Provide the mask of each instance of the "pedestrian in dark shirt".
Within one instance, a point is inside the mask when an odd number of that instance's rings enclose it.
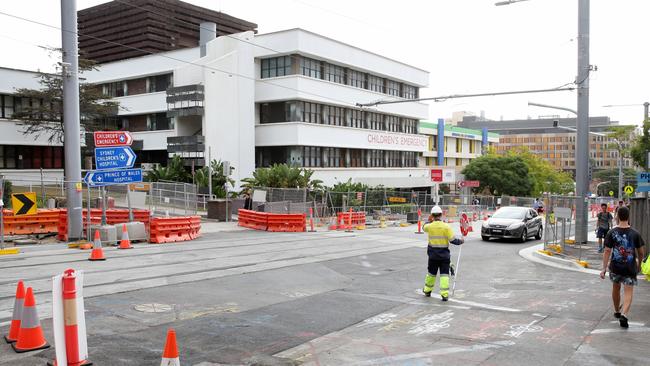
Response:
[[[598,240],[599,249],[598,250],[599,253],[603,253],[603,240],[609,231],[612,227],[613,216],[608,212],[607,208],[607,204],[603,203],[601,206],[601,211],[597,215],[597,228],[596,232]]]
[[[252,199],[249,192],[245,192],[247,193],[244,193],[244,209],[248,210],[252,210],[252,206],[253,204]]]
[[[624,328],[628,328],[628,316],[633,297],[633,288],[637,283],[637,275],[641,267],[641,262],[644,257],[644,241],[638,232],[630,227],[629,222],[629,209],[624,206],[618,208],[618,213],[619,225],[608,232],[604,244],[606,248],[603,255],[603,269],[600,274],[601,279],[604,279],[607,269],[609,269],[609,277],[613,283],[612,296],[614,308],[614,316],[619,319],[620,326]],[[624,299],[621,306],[620,296],[621,284],[624,288]]]

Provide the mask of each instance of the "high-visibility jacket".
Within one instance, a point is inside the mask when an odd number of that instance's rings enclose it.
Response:
[[[441,221],[434,221],[424,225],[423,230],[428,236],[428,246],[427,251],[429,259],[436,260],[449,261],[450,259],[449,243],[455,240],[453,231],[449,225]]]

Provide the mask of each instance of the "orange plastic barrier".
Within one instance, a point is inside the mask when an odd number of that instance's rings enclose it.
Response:
[[[3,210],[4,228],[5,235],[19,235],[40,234],[57,233],[57,228],[59,220],[59,209],[38,209],[37,214],[35,215],[21,216],[14,216],[12,210]]]
[[[268,214],[267,218],[268,224],[267,231],[274,232],[304,232],[306,227],[306,214]]]
[[[365,212],[352,212],[351,216],[352,219],[350,223],[350,212],[339,212],[337,216],[338,228],[341,229],[349,228],[350,226],[365,225],[366,223],[366,217]]]
[[[184,241],[192,240],[198,237],[200,233],[200,216],[188,216],[184,217],[155,217],[150,219],[150,243],[162,243]]]
[[[250,210],[240,209],[238,211],[238,226],[246,227],[252,229],[266,231],[268,227],[268,213],[254,211]]]

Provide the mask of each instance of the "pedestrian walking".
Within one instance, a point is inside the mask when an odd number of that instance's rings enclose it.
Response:
[[[252,210],[252,206],[253,204],[252,199],[249,192],[245,192],[244,195],[244,209],[248,210]]]
[[[613,226],[613,216],[608,211],[606,203],[601,203],[601,211],[597,215],[597,226],[596,233],[598,240],[598,252],[603,254],[603,241],[608,232]]]
[[[429,222],[423,226],[423,231],[428,234],[428,244],[427,248],[428,262],[428,272],[425,278],[425,284],[423,290],[425,296],[430,297],[435,286],[437,274],[440,273],[439,289],[442,301],[447,301],[449,296],[449,289],[450,257],[449,244],[460,245],[465,241],[461,238],[456,238],[451,228],[448,224],[441,221],[442,209],[438,206],[434,206],[429,217]]]
[[[618,210],[622,207],[624,207],[624,202],[625,201],[621,200],[618,202],[618,206],[615,207],[614,216],[616,223],[616,225],[619,225]]]
[[[623,206],[618,208],[617,214],[619,221],[619,225],[610,230],[605,238],[604,244],[606,248],[603,255],[603,269],[600,274],[601,279],[604,279],[607,270],[609,269],[609,277],[613,283],[612,293],[612,297],[614,308],[614,316],[619,319],[620,326],[624,328],[628,328],[628,318],[633,296],[633,286],[637,285],[637,275],[641,267],[641,262],[644,257],[644,243],[643,239],[637,231],[630,227],[629,222],[629,209]],[[621,284],[624,289],[624,297],[622,305],[620,300]]]

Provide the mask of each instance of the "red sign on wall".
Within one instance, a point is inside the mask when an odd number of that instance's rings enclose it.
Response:
[[[471,187],[475,188],[480,186],[480,181],[473,180],[475,181],[462,181],[458,182],[458,186],[462,188],[463,187]]]
[[[94,142],[96,147],[121,146],[129,146],[132,144],[133,140],[132,136],[126,131],[95,131],[94,134]]]
[[[431,169],[431,181],[434,182],[443,182],[443,170],[441,169]]]

